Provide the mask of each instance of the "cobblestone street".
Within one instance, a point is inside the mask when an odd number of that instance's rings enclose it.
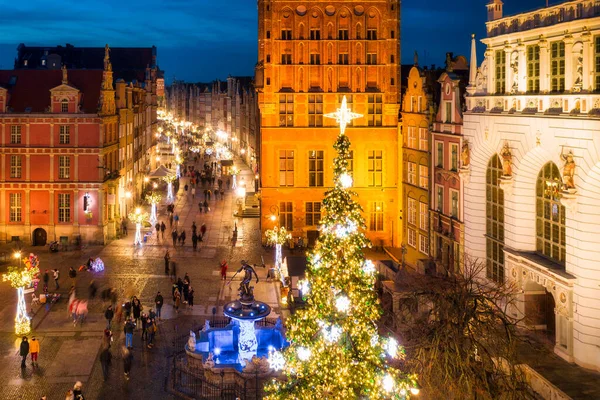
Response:
[[[20,341],[13,333],[16,293],[7,283],[0,286],[0,302],[2,310],[0,314],[0,383],[3,388],[2,399],[37,399],[44,395],[51,399],[64,399],[64,395],[78,380],[82,382],[86,399],[165,399],[172,398],[164,389],[168,372],[173,339],[186,333],[191,326],[200,326],[216,307],[218,317],[222,314],[222,304],[237,296],[237,283],[226,284],[220,280],[219,261],[226,258],[229,264],[228,277],[233,276],[243,259],[260,265],[262,254],[267,264],[272,264],[273,253],[263,250],[259,233],[259,219],[239,219],[232,217],[236,202],[233,189],[226,192],[224,201],[211,199],[209,213],[199,213],[197,203],[204,200],[203,191],[197,190],[196,199],[183,189],[188,178],[182,178],[174,212],[180,216],[179,229],[185,229],[188,237],[185,246],[173,247],[165,205],[159,207],[159,219],[168,225],[164,240],[152,235],[142,247],[133,247],[133,227],[129,227],[129,235],[104,247],[94,246],[72,251],[49,253],[47,248],[23,248],[23,254],[28,254],[30,250],[39,255],[41,270],[58,268],[61,273],[59,292],[63,297],[47,311],[44,307],[33,307],[33,333],[40,341],[39,367],[33,368],[29,359],[26,370],[21,370],[18,349]],[[139,329],[134,335],[134,360],[130,382],[125,381],[119,349],[123,342],[122,324],[112,323],[115,340],[111,349],[113,356],[109,381],[104,383],[98,358],[102,332],[107,324],[103,314],[105,307],[98,295],[90,304],[90,312],[82,326],[74,326],[67,310],[67,299],[70,282],[68,268],[84,264],[89,257],[99,257],[104,261],[106,269],[101,273],[78,272],[76,287],[78,298],[87,298],[90,281],[94,280],[100,294],[103,289],[113,287],[117,289],[120,302],[127,296],[135,295],[140,298],[146,312],[152,307],[157,292],[161,291],[164,297],[163,320],[159,325],[155,347],[149,350],[142,341]],[[164,273],[164,253],[167,248],[177,265],[177,275],[183,277],[187,271],[195,291],[195,304],[192,310],[184,308],[177,315],[172,306],[171,295],[172,279]],[[255,289],[255,295],[273,308],[270,318],[280,315],[276,285],[265,280],[267,269],[258,268],[257,272],[262,279]],[[207,227],[207,234],[196,252],[192,249],[191,226],[194,220],[199,229],[203,222]],[[252,182],[252,173],[244,164],[236,162],[247,182]],[[236,222],[238,229],[238,240],[232,244],[232,232]],[[12,251],[12,247],[4,246],[3,251],[9,255]],[[55,287],[50,276],[50,292]]]

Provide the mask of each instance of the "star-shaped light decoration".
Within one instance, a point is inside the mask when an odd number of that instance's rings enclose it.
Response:
[[[335,119],[340,126],[340,131],[342,135],[345,133],[346,126],[354,119],[363,117],[363,115],[357,113],[351,112],[349,108],[347,107],[347,103],[346,96],[344,96],[342,102],[341,107],[337,109],[337,111],[333,113],[329,113],[324,115],[326,117]]]

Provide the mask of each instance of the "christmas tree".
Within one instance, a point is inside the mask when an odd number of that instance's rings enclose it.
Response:
[[[326,116],[336,118],[342,130],[334,146],[338,154],[334,161],[334,188],[328,191],[323,202],[320,234],[316,246],[309,255],[307,277],[309,283],[303,287],[303,295],[308,295],[306,307],[296,312],[287,322],[287,337],[291,344],[283,353],[273,351],[269,356],[271,367],[282,370],[287,379],[275,381],[267,388],[268,394],[267,399],[403,399],[418,393],[415,376],[404,374],[400,371],[387,365],[388,359],[398,359],[404,357],[404,351],[393,338],[383,338],[379,336],[376,322],[381,317],[381,310],[374,286],[376,276],[373,262],[364,259],[363,249],[371,245],[364,234],[365,225],[360,205],[352,199],[357,195],[351,189],[352,179],[348,172],[348,165],[350,141],[344,133],[346,125],[353,119],[360,116],[349,111],[344,97],[341,108],[335,113]]]

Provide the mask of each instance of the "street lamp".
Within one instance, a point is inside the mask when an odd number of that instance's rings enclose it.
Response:
[[[135,222],[136,226],[136,230],[134,238],[134,245],[142,245],[142,237],[141,233],[142,223],[148,220],[148,213],[142,212],[141,208],[137,207],[134,212],[129,214],[129,219]]]

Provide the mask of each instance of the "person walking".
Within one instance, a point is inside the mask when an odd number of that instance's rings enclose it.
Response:
[[[175,214],[174,217],[174,222],[176,230],[178,228],[179,218],[178,214]]]
[[[157,222],[155,225],[156,234],[157,236],[157,240],[161,239],[160,238],[160,224]]]
[[[190,284],[188,280],[184,278],[183,283],[182,291],[183,295],[183,300],[184,304],[188,302],[188,300],[189,288]]]
[[[200,238],[202,242],[203,240],[207,230],[205,223],[202,223],[201,227],[200,228]]]
[[[231,183],[231,179],[229,176],[226,181],[228,191],[230,188]]]
[[[38,362],[38,356],[40,349],[40,342],[36,339],[35,335],[29,344],[29,348],[31,355],[32,366],[39,366]]]
[[[26,368],[26,363],[27,355],[29,354],[29,350],[30,348],[28,340],[26,336],[24,336],[20,345],[20,349],[19,353],[22,358],[21,367],[22,369]]]
[[[107,329],[110,330],[111,328],[112,319],[114,318],[114,311],[112,305],[109,305],[105,311],[105,315],[104,313],[105,318],[107,321]]]
[[[221,280],[226,280],[227,271],[228,267],[227,262],[226,260],[222,260],[220,266],[220,270]]]
[[[127,222],[125,218],[122,218],[121,224],[122,232],[123,230],[123,235],[126,236],[128,235],[128,231]]]
[[[180,235],[181,246],[184,246],[185,244],[186,237],[186,233],[183,229]]]
[[[188,289],[187,299],[188,303],[189,308],[193,307],[194,303],[194,290],[192,286],[190,285]]]
[[[165,270],[165,274],[167,275],[169,274],[169,270],[170,254],[168,250],[167,249],[164,256]]]
[[[199,238],[195,231],[192,234],[191,241],[192,239],[193,250],[195,251],[197,250],[198,238]]]
[[[49,273],[49,270],[47,269],[46,269],[43,275],[43,289],[44,293],[47,293],[48,291]]]
[[[74,400],[85,400],[82,391],[82,383],[79,381],[77,381],[74,386],[73,390]]]
[[[160,321],[162,319],[162,315],[161,311],[164,303],[163,295],[162,297],[160,290],[155,297],[156,311],[156,315]]]
[[[219,189],[221,189],[223,185],[223,181],[220,177],[217,182],[218,184]]]
[[[173,247],[175,247],[177,242],[178,236],[177,230],[175,229],[173,229],[172,234]]]
[[[166,229],[166,226],[164,222],[165,221],[161,222],[160,227],[161,234],[163,241],[164,239],[164,233]]]
[[[191,227],[192,233],[197,233],[197,227],[195,222],[194,220]]]
[[[104,381],[106,382],[108,379],[109,371],[109,367],[111,360],[112,356],[110,352],[109,347],[104,347],[101,352],[100,355],[100,361],[102,369]]]
[[[173,222],[174,218],[173,213],[170,213],[169,218],[170,228],[174,227],[173,226]]]
[[[148,334],[147,330],[148,326],[148,317],[145,313],[141,315],[141,325],[142,329],[141,336],[141,340],[143,341],[148,339]]]
[[[148,328],[149,334],[149,338],[147,347],[151,349],[154,345],[153,343],[155,335],[158,329],[157,328],[156,322],[154,318],[149,318]]]
[[[207,199],[208,193],[208,189],[204,189],[204,201],[208,200]],[[204,183],[205,183],[203,178],[203,185],[204,187]]]
[[[124,370],[125,380],[129,380],[130,376],[131,368],[132,367],[133,355],[129,348],[128,349],[125,345],[122,349],[122,356],[123,360]]]
[[[134,328],[135,328],[133,321],[131,319],[127,319],[124,326],[125,340],[125,346],[132,349],[133,347],[132,343],[133,337]]]
[[[58,290],[60,288],[59,283],[59,274],[60,274],[58,269],[54,269],[53,272],[53,278],[55,282],[55,290]]]
[[[77,273],[75,269],[71,266],[69,270],[69,277],[71,280],[72,286],[75,287],[76,283],[76,279]]]
[[[207,201],[210,201],[212,192],[211,192],[210,188],[208,191],[207,189]]]
[[[179,290],[176,290],[175,293],[174,307],[177,314],[178,314],[179,309],[181,302],[181,296]]]
[[[173,261],[171,263],[171,275],[175,280],[177,269],[177,263]]]
[[[209,205],[207,201],[204,201],[203,205],[204,207],[204,212],[207,213],[208,213],[209,209]]]
[[[138,324],[141,316],[141,312],[143,308],[139,299],[135,296],[133,296],[132,301],[132,308],[134,321],[136,325]]]

